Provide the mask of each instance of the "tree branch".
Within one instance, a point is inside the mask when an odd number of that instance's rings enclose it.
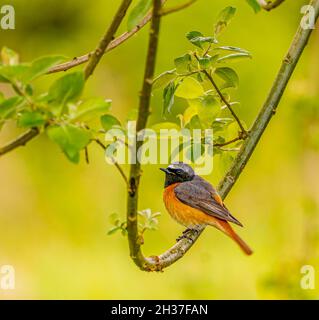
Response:
[[[120,165],[115,161],[116,160],[112,158],[113,163],[117,170],[118,170],[126,185],[128,186],[128,179],[124,171]],[[98,139],[94,139],[95,142],[102,148],[103,148],[104,152],[106,150],[106,146]]]
[[[253,125],[249,135],[243,144],[239,153],[234,161],[233,165],[219,185],[218,189],[223,200],[231,190],[248,161],[270,120],[274,114],[294,70],[313,30],[311,29],[303,30],[300,26],[293,39],[292,43],[288,52],[282,63],[281,67],[263,107],[260,111]],[[161,255],[157,256],[144,257],[142,253],[139,245],[133,247],[132,257],[135,263],[144,271],[161,271],[165,268],[171,265],[183,257],[196,241],[204,229],[202,226],[197,232],[188,232],[188,239],[181,239],[173,246]],[[316,21],[318,19],[319,11],[319,0],[313,0],[309,3],[315,8]],[[130,209],[135,210],[137,206],[137,198],[133,200],[134,204]],[[135,215],[131,214],[127,217],[136,221]],[[132,199],[129,196],[129,204]],[[130,239],[132,241],[137,239]]]
[[[150,111],[150,105],[152,86],[155,70],[155,66],[157,53],[161,18],[160,14],[161,6],[161,0],[153,0],[152,21],[149,36],[149,43],[142,89],[140,94],[140,98],[136,130],[137,133],[146,127],[146,126]],[[141,243],[139,238],[137,217],[138,203],[138,191],[141,172],[141,165],[139,161],[136,161],[136,164],[132,164],[130,170],[128,195],[127,206],[127,226],[130,255],[136,265],[143,269],[144,267],[144,258],[141,249]],[[142,139],[136,139],[136,151],[142,146]]]
[[[215,82],[211,75],[206,69],[202,70],[202,74],[203,72],[212,84],[218,94],[227,107],[230,111],[232,115],[235,119],[239,126],[241,131],[241,135],[240,137],[241,139],[245,139],[247,136],[248,135],[242,124],[240,120],[234,111],[232,107],[228,101],[227,101]],[[197,59],[197,56],[196,57]]]
[[[101,59],[104,54],[105,51],[111,42],[114,38],[114,36],[126,14],[127,10],[131,4],[133,0],[123,0],[115,16],[114,17],[112,22],[103,38],[101,40],[99,44],[94,53],[90,55],[89,62],[85,69],[85,77],[86,79],[90,77],[90,76],[94,71],[97,65]]]
[[[260,5],[264,10],[269,11],[270,11],[276,8],[282,4],[285,0],[280,0],[268,1],[264,0],[260,0],[258,1]]]
[[[123,19],[125,15],[127,10],[132,2],[132,0],[123,0],[112,22],[105,35],[100,42],[96,50],[92,53],[88,54],[85,58],[81,57],[78,59],[74,59],[72,62],[57,66],[50,70],[49,73],[56,72],[67,69],[76,65],[79,61],[84,62],[89,61],[89,62],[85,69],[85,78],[87,79],[93,72],[98,64],[104,53],[106,49],[110,44],[113,39],[115,34]],[[4,147],[0,148],[0,156],[5,154],[10,151],[11,151],[20,146],[23,146],[29,141],[39,134],[39,130],[36,128],[32,128],[31,130],[16,139]],[[26,94],[16,85],[14,88],[18,93],[26,98],[31,106],[33,105],[32,101],[30,102]],[[86,159],[88,162],[88,156],[86,151]],[[118,164],[116,164],[117,168],[119,169]]]
[[[223,147],[236,142],[241,140],[243,139],[239,136],[229,141],[222,143],[217,143],[215,144],[214,142],[213,146],[216,147]]]
[[[0,148],[0,156],[1,156],[19,147],[24,146],[31,140],[36,137],[39,133],[39,129],[37,128],[32,128],[32,129],[18,137],[18,138],[9,143],[3,147]]]
[[[150,11],[137,26],[130,31],[129,32],[125,32],[121,35],[115,39],[110,42],[103,53],[104,54],[114,49],[129,39],[133,36],[139,31],[151,20],[152,14]],[[48,74],[53,73],[64,71],[66,71],[74,67],[78,66],[87,62],[94,53],[95,52],[91,52],[89,53],[79,57],[77,57],[70,61],[56,66],[51,68],[48,73]],[[165,4],[167,0],[161,0],[163,6]]]

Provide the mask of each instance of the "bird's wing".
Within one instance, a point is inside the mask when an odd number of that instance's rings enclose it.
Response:
[[[206,181],[198,176],[197,176],[191,181],[181,183],[174,189],[176,197],[183,203],[192,207],[200,210],[209,215],[213,216],[222,220],[228,221],[236,224],[242,227],[242,225],[237,219],[233,217],[229,211],[225,206],[221,198],[213,187]]]

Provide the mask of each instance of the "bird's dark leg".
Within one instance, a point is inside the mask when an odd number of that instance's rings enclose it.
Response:
[[[193,241],[193,239],[188,235],[193,232],[197,233],[200,231],[197,228],[197,226],[195,226],[191,228],[188,228],[181,233],[183,234],[176,239],[177,242],[183,239],[187,239],[191,241],[192,243]]]

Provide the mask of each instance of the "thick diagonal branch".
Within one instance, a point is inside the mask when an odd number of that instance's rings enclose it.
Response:
[[[100,60],[104,54],[107,48],[113,39],[122,21],[126,14],[127,10],[131,4],[133,0],[123,0],[114,17],[110,25],[93,54],[90,55],[89,62],[85,69],[85,78],[88,78],[92,74]]]
[[[142,29],[146,24],[148,24],[151,19],[152,15],[151,11],[150,13],[149,13],[145,16],[139,24],[135,26],[132,30],[125,32],[110,42],[103,53],[103,54],[110,51],[114,49],[129,39]],[[50,69],[48,73],[54,73],[64,71],[66,71],[72,68],[85,63],[90,60],[90,56],[95,52],[90,52],[90,53],[74,58],[72,61],[66,62],[62,64],[55,66]],[[162,0],[162,6],[168,0]]]
[[[223,200],[230,191],[239,177],[258,143],[263,133],[272,117],[275,113],[278,105],[290,79],[293,72],[313,30],[309,29],[305,30],[299,27],[294,37],[288,53],[284,59],[264,105],[260,111],[251,129],[250,134],[244,142],[238,155],[234,161],[233,165],[222,181],[220,183],[218,188]],[[204,228],[203,227],[200,231],[187,234],[189,239],[182,239],[164,253],[158,256],[144,257],[139,247],[135,254],[134,260],[139,267],[145,271],[160,271],[176,262],[177,260],[181,259],[199,237]],[[317,21],[319,13],[319,0],[312,0],[310,3],[314,8]]]
[[[152,14],[150,11],[142,20],[142,21],[137,24],[132,30],[125,32],[110,42],[105,50],[104,54],[116,48],[139,32],[142,28],[148,24],[151,19]],[[90,57],[94,54],[94,50],[93,52],[76,57],[72,60],[58,65],[51,68],[48,72],[48,74],[55,73],[68,70],[75,67],[83,64],[89,61]],[[177,12],[190,6],[198,0],[192,0],[179,6],[173,7],[174,8],[169,8],[161,13],[161,15],[166,15]],[[168,1],[166,0],[161,0],[162,6]]]

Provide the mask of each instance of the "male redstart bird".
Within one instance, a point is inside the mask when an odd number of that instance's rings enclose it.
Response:
[[[242,226],[242,224],[234,217],[231,214],[224,204],[221,198],[213,186],[208,182],[199,176],[195,174],[193,169],[188,165],[182,162],[174,162],[166,168],[159,168],[166,173],[165,186],[163,197],[166,208],[172,217],[178,222],[188,228],[188,230],[195,229],[199,225],[208,225],[213,226],[220,230],[234,240],[247,255],[253,254],[249,247],[235,232],[230,225],[229,222]]]

